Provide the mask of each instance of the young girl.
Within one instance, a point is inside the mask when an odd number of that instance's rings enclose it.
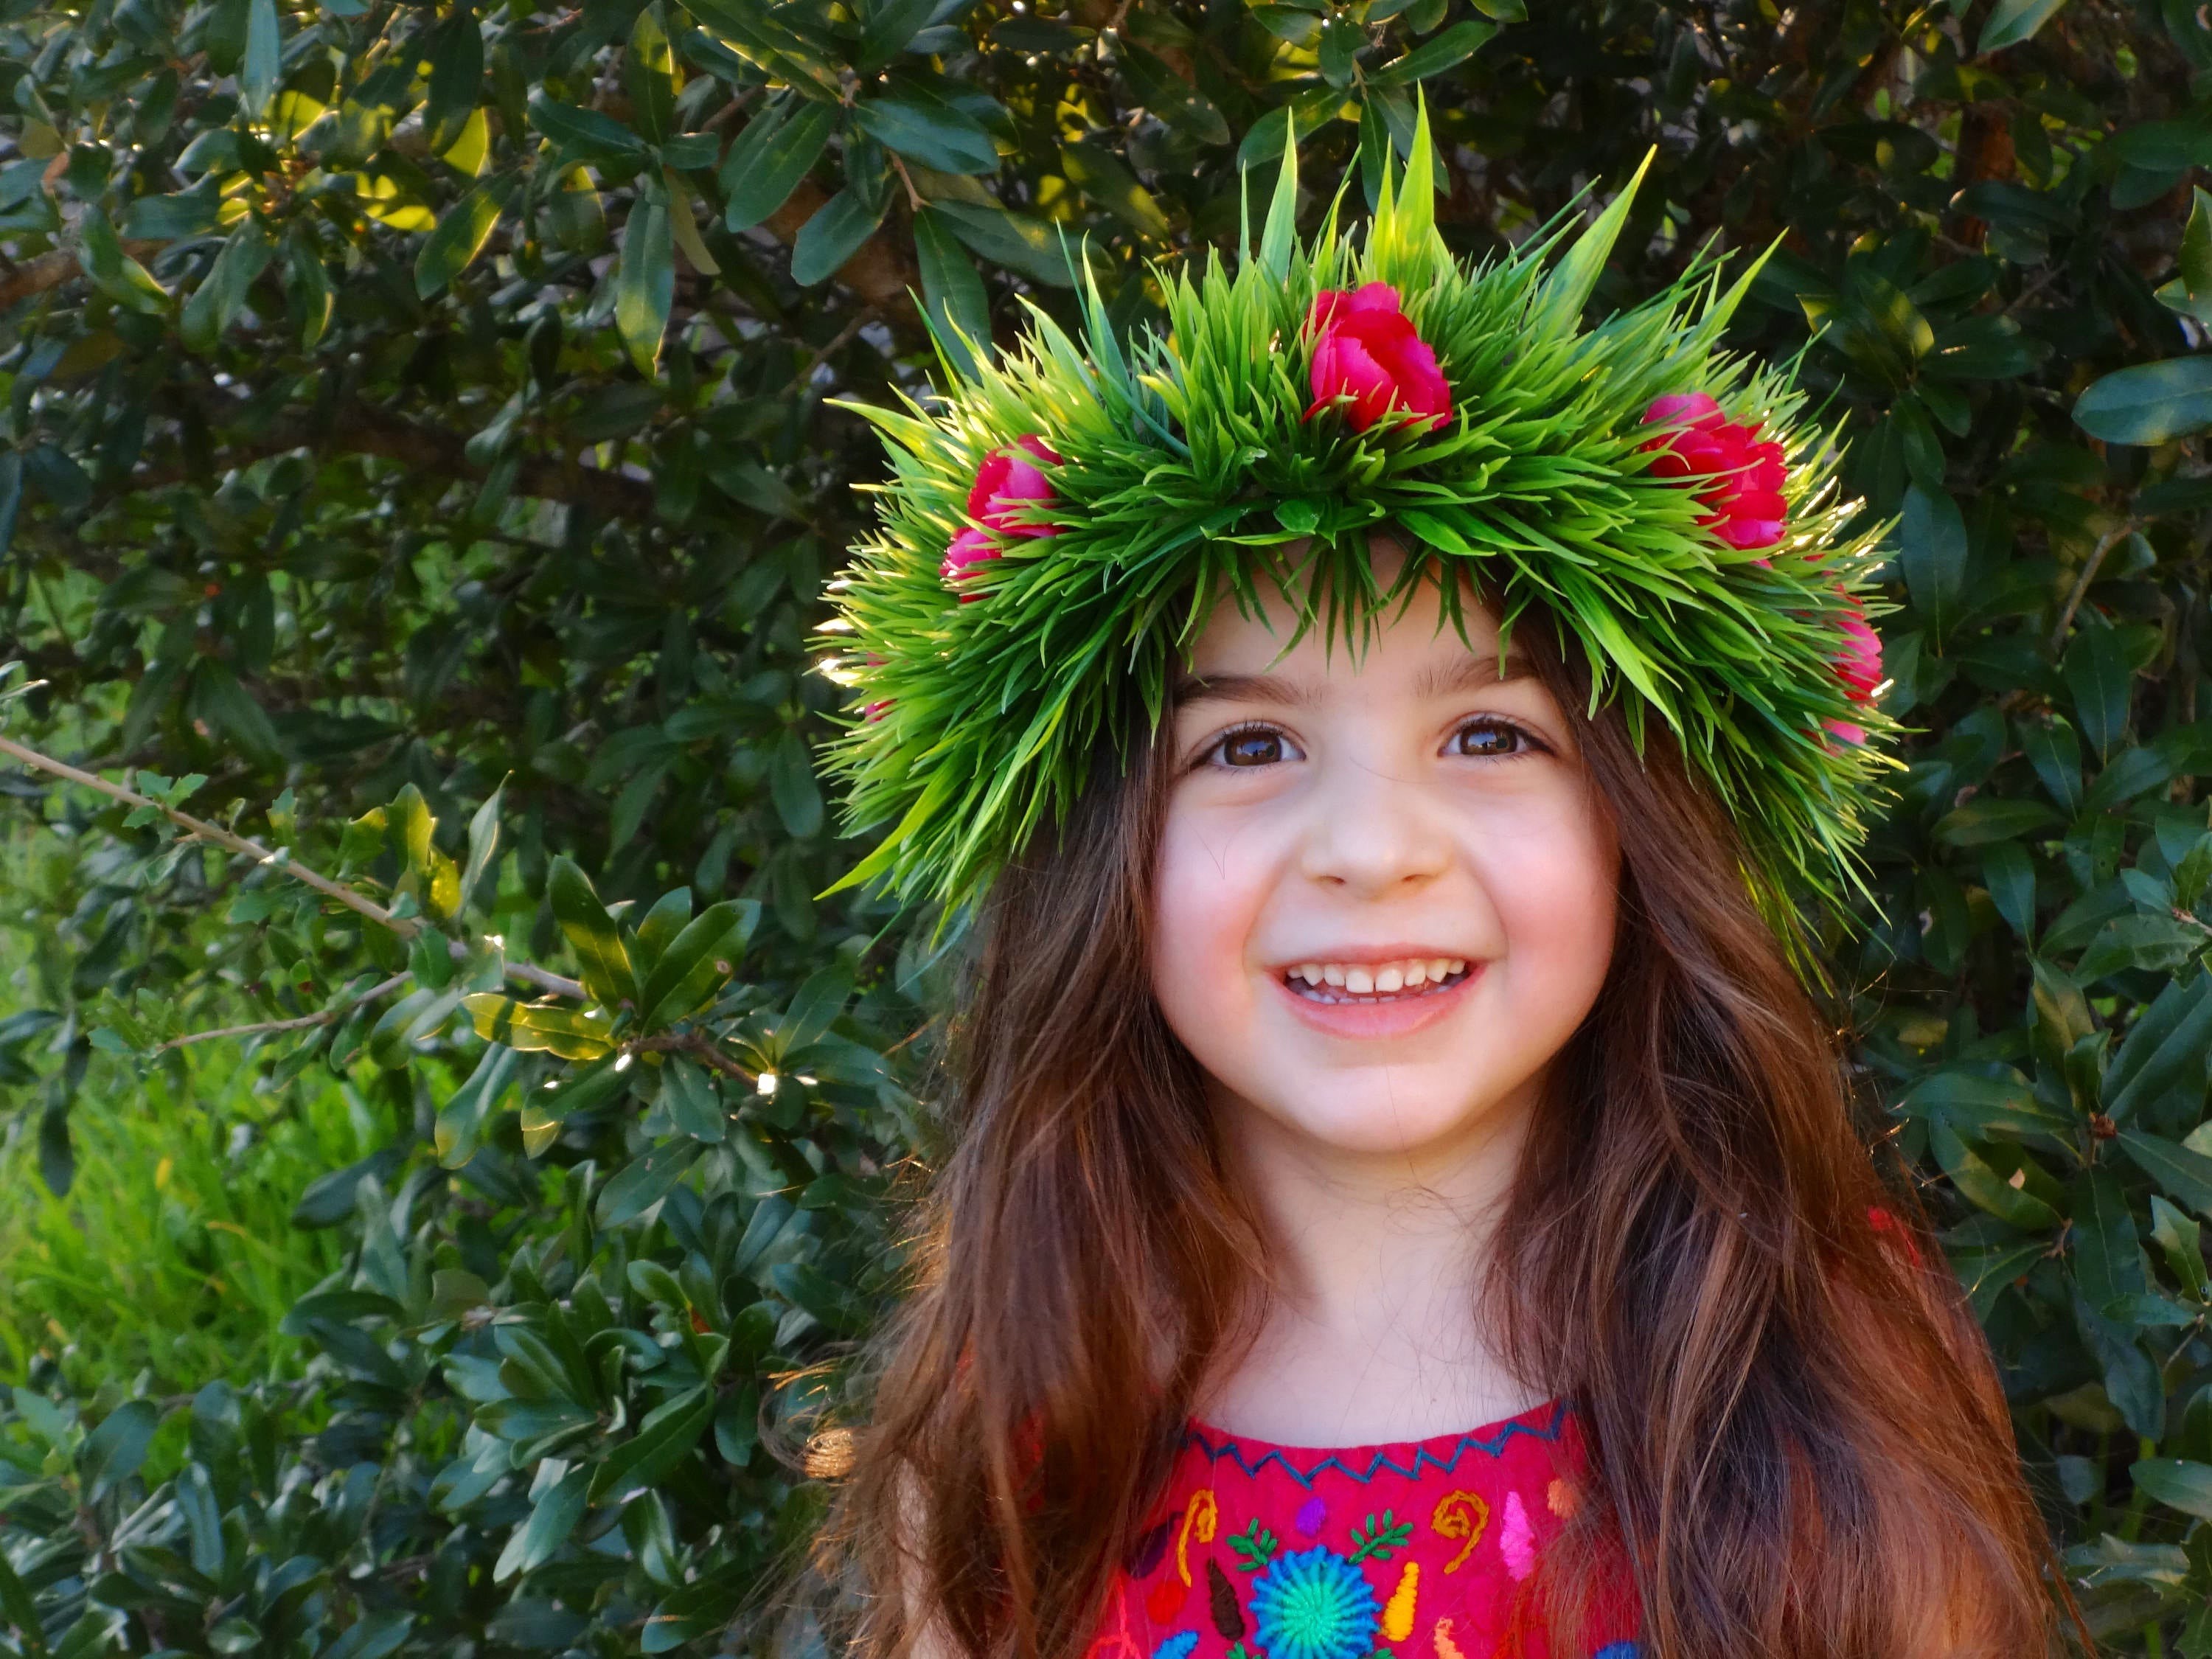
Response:
[[[1886,766],[1878,652],[1857,597],[1878,555],[1787,380],[1716,351],[1735,300],[1707,270],[1589,333],[1579,319],[1630,198],[1562,251],[1556,237],[1475,271],[1456,264],[1432,229],[1426,131],[1361,239],[1295,243],[1295,158],[1242,270],[1166,277],[1169,332],[1122,348],[1093,294],[1082,347],[1039,314],[1022,349],[958,382],[939,409],[876,416],[895,443],[883,526],[842,587],[838,665],[866,702],[839,751],[854,823],[889,830],[854,878],[975,912],[981,948],[954,1034],[952,1145],[930,1188],[912,1295],[882,1339],[872,1402],[827,1539],[853,1589],[859,1644],[889,1659],[1413,1659],[2022,1656],[2051,1647],[2044,1543],[1985,1349],[1911,1201],[1887,1194],[1851,1121],[1835,1039],[1806,989]]]

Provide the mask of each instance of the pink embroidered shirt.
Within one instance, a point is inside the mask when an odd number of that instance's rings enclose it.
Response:
[[[1550,1649],[1525,1590],[1541,1550],[1574,1502],[1582,1447],[1571,1408],[1556,1401],[1492,1425],[1424,1440],[1338,1449],[1292,1447],[1231,1436],[1192,1419],[1170,1480],[1149,1523],[1116,1574],[1089,1659],[1571,1659]],[[1616,1620],[1594,1649],[1595,1659],[1640,1659],[1632,1620]]]

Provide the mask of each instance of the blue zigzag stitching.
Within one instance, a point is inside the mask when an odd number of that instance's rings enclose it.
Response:
[[[1187,1427],[1184,1444],[1198,1446],[1211,1463],[1227,1459],[1250,1478],[1272,1462],[1301,1486],[1310,1487],[1322,1471],[1332,1468],[1364,1485],[1384,1471],[1417,1479],[1425,1466],[1449,1475],[1465,1453],[1474,1450],[1495,1458],[1516,1435],[1556,1442],[1571,1408],[1565,1400],[1555,1402],[1549,1422],[1540,1428],[1518,1420],[1505,1423],[1492,1435],[1468,1434],[1458,1438],[1446,1455],[1439,1456],[1423,1444],[1417,1444],[1409,1468],[1382,1449],[1376,1449],[1364,1472],[1348,1466],[1336,1455],[1327,1455],[1306,1470],[1298,1469],[1279,1449],[1270,1449],[1250,1459],[1236,1439],[1224,1436],[1217,1443],[1196,1427]]]

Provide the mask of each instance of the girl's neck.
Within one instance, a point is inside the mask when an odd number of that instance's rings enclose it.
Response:
[[[1490,1259],[1493,1231],[1516,1170],[1533,1101],[1502,1103],[1449,1146],[1361,1154],[1320,1143],[1240,1100],[1216,1099],[1232,1178],[1250,1197],[1265,1229],[1275,1286],[1267,1294],[1249,1347],[1227,1354],[1195,1401],[1197,1415],[1220,1429],[1279,1443],[1322,1446],[1423,1439],[1513,1416],[1546,1397],[1504,1368],[1482,1317],[1476,1292]]]

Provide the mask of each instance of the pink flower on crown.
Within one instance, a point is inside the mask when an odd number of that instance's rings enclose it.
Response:
[[[1057,534],[1057,525],[1024,521],[1024,509],[1057,499],[1049,480],[1030,458],[1057,465],[1061,459],[1043,439],[1031,435],[1019,438],[1014,445],[993,451],[981,464],[966,501],[966,514],[981,526],[964,528],[953,537],[939,569],[942,580],[957,586],[984,562],[1000,556],[1000,538],[1044,538]],[[981,592],[962,592],[963,604],[984,598]]]
[[[892,705],[892,699],[886,698],[869,702],[863,705],[863,717],[866,721],[873,722],[881,719]],[[878,653],[872,652],[866,653],[865,661],[869,667],[884,666],[885,659]]]
[[[1420,417],[1407,423],[1418,429],[1431,429],[1443,423],[1451,408],[1449,387],[1432,348],[1420,337],[1402,310],[1396,289],[1378,281],[1353,290],[1324,290],[1316,295],[1309,311],[1305,331],[1316,340],[1310,378],[1315,401],[1306,412],[1306,420],[1341,397],[1351,397],[1345,416],[1353,430],[1364,432],[1394,411]]]
[[[1644,423],[1664,422],[1675,428],[1640,446],[1642,451],[1658,452],[1650,471],[1661,477],[1702,477],[1697,494],[1713,510],[1698,522],[1741,551],[1772,547],[1782,540],[1787,509],[1781,493],[1786,475],[1782,446],[1775,441],[1758,440],[1759,423],[1729,423],[1711,396],[1698,392],[1661,397],[1645,411]]]
[[[1856,598],[1838,588],[1848,608],[1841,622],[1843,649],[1833,660],[1836,672],[1853,702],[1871,706],[1884,678],[1881,640],[1866,620],[1863,605]],[[1852,722],[1830,720],[1824,723],[1826,730],[1845,744],[1864,744],[1867,734],[1863,727]]]
[[[994,451],[983,462],[966,502],[969,516],[1001,535],[1025,538],[1049,537],[1058,532],[1056,525],[1023,522],[1021,510],[1031,504],[1051,502],[1056,495],[1048,479],[1030,458],[1058,465],[1062,459],[1042,438],[1024,435],[1013,446]]]

